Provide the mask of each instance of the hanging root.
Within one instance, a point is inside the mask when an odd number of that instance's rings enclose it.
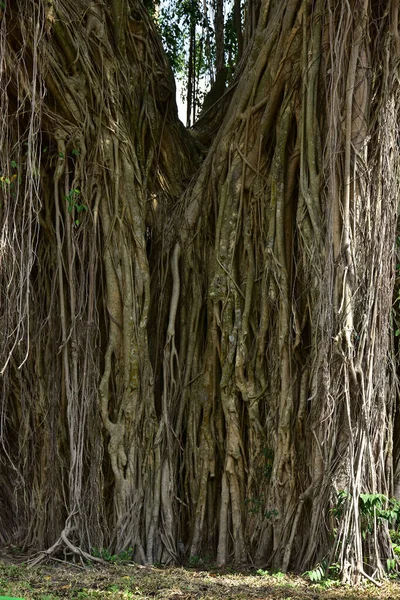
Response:
[[[388,364],[399,165],[398,128],[399,116],[397,3],[329,0],[251,3],[244,38],[247,42],[234,84],[213,114],[212,134],[204,127],[200,135],[212,143],[203,161],[191,137],[178,123],[174,82],[148,12],[136,1],[93,4],[86,0],[52,2],[8,1],[0,17],[0,363],[1,378],[0,443],[0,507],[1,536],[21,546],[49,549],[33,559],[33,564],[64,551],[94,562],[89,548],[131,549],[135,562],[178,562],[183,554],[216,553],[218,564],[255,562],[281,569],[308,570],[327,556],[341,568],[344,581],[381,577],[390,544],[386,527],[364,540],[358,498],[364,491],[391,495],[394,385]],[[332,512],[337,489],[349,494],[342,511]]]

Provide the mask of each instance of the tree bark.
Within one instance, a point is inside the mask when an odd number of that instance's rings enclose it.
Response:
[[[204,157],[195,137],[179,124],[174,97],[175,86],[152,22],[140,2],[129,0],[126,17],[113,24],[112,11],[87,0],[59,3],[17,1],[0,15],[0,107],[3,126],[0,135],[0,265],[1,406],[0,521],[0,542],[72,552],[108,546],[114,553],[131,547],[136,562],[176,562],[184,556],[213,555],[219,564],[256,562],[282,569],[310,569],[325,557],[340,564],[344,581],[357,581],[369,568],[383,574],[383,560],[390,552],[387,529],[364,541],[358,501],[361,492],[393,494],[393,464],[394,382],[389,362],[397,205],[399,91],[396,3],[353,0],[343,4],[329,0],[276,2],[267,0],[249,7],[254,23],[247,33],[244,58]],[[340,515],[332,516],[339,489],[348,492]]]

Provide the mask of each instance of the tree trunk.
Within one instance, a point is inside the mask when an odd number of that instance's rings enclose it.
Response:
[[[387,532],[363,541],[358,499],[361,492],[392,494],[393,379],[389,362],[399,157],[396,131],[399,115],[397,1],[264,1],[248,10],[257,23],[247,45],[233,86],[209,136],[206,125],[192,136],[179,125],[174,98],[175,87],[152,23],[139,1],[129,0],[126,15],[91,2],[29,3],[19,0],[0,14],[1,97],[0,314],[2,381],[0,492],[0,541],[56,550],[64,545],[73,552],[106,546],[117,552],[130,547],[138,562],[178,562],[182,546],[187,557],[210,553],[221,566],[231,561],[305,570],[324,558],[340,564],[344,581],[355,581],[369,569],[383,573],[382,558],[390,556]],[[339,489],[348,493],[337,518],[332,512]],[[199,137],[211,145],[205,158],[194,141]]]
[[[225,51],[224,42],[224,5],[223,0],[214,0],[214,19],[215,41],[216,63],[216,79],[224,70],[225,66],[224,49]]]

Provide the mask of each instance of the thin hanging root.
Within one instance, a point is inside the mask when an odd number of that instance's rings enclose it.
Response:
[[[175,340],[176,318],[180,296],[180,285],[179,262],[181,251],[180,245],[178,242],[175,246],[171,260],[171,271],[173,284],[171,297],[169,318],[166,343],[165,348],[165,357],[171,381],[171,388],[172,390],[176,389],[176,381],[175,376],[174,361],[176,361],[178,370],[179,368],[179,359],[176,347]]]

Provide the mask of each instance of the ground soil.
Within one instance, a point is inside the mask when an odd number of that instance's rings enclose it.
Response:
[[[312,585],[305,577],[260,571],[237,572],[233,570],[218,570],[199,561],[195,567],[167,568],[153,566],[143,567],[129,563],[121,564],[108,562],[103,565],[85,565],[52,560],[32,568],[26,559],[21,563],[21,557],[3,556],[0,560],[0,596],[19,598],[26,600],[87,599],[162,600],[328,600],[400,600],[400,579],[393,579],[382,583],[380,588],[370,583],[354,588],[342,586],[337,582],[330,580]]]

